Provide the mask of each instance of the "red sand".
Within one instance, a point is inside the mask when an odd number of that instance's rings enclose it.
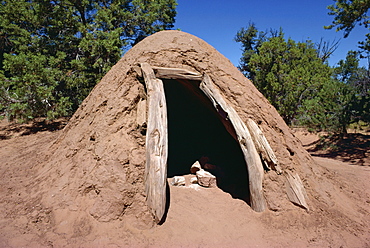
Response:
[[[370,247],[369,167],[354,163],[309,156],[298,137],[305,144],[306,140],[318,138],[309,134],[291,131],[276,111],[248,80],[223,56],[199,38],[177,31],[168,31],[158,33],[140,42],[123,57],[91,92],[62,131],[49,132],[58,125],[40,126],[25,125],[17,126],[2,122],[0,129],[0,221],[0,247]],[[145,88],[138,79],[133,66],[146,61],[154,66],[185,68],[208,74],[223,96],[245,122],[250,117],[260,126],[276,155],[283,171],[298,173],[307,191],[309,211],[293,205],[286,196],[286,178],[271,171],[265,172],[263,187],[269,210],[259,213],[253,212],[248,204],[231,196],[219,189],[170,187],[170,205],[166,221],[160,226],[154,225],[152,216],[146,205],[143,180],[145,161],[145,137],[136,124],[136,109],[139,101],[146,98]],[[365,157],[361,158],[362,165],[370,164],[366,150]]]
[[[72,225],[63,222],[63,212],[54,213],[47,209],[42,208],[39,201],[29,194],[29,189],[38,173],[38,165],[44,158],[43,152],[62,131],[51,132],[47,131],[21,136],[25,129],[14,131],[4,120],[0,128],[0,133],[4,139],[0,141],[0,173],[1,177],[0,206],[0,247],[370,247],[370,209],[369,205],[370,171],[369,166],[361,166],[326,158],[314,157],[318,167],[323,169],[326,178],[316,183],[316,188],[323,192],[332,202],[331,206],[323,205],[321,209],[309,212],[297,208],[289,211],[256,213],[245,203],[216,188],[210,189],[199,187],[171,187],[171,202],[166,222],[161,226],[126,225],[125,218],[111,221],[92,224],[82,219]],[[318,139],[316,135],[302,132],[295,134],[306,144]],[[74,232],[73,237],[67,237],[65,233]],[[369,156],[365,161],[370,162]],[[79,219],[77,214],[74,218]]]

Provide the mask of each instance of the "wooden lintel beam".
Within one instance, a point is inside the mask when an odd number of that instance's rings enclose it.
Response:
[[[202,74],[198,73],[199,72],[191,71],[186,69],[178,68],[155,67],[152,67],[155,72],[155,74],[157,78],[166,79],[181,79],[194,80],[201,81],[203,77]]]

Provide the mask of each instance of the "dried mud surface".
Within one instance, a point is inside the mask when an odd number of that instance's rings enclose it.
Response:
[[[0,140],[0,247],[227,247],[369,247],[370,243],[370,180],[370,167],[325,157],[314,156],[317,166],[323,169],[325,180],[319,180],[315,186],[333,203],[308,212],[298,208],[287,211],[268,211],[264,213],[255,213],[245,202],[233,198],[228,194],[217,188],[210,189],[197,186],[176,187],[170,186],[170,205],[166,222],[160,226],[134,226],[125,218],[103,222],[96,222],[82,218],[76,210],[72,218],[76,219],[72,226],[62,211],[54,211],[43,206],[41,200],[30,193],[39,172],[38,166],[47,156],[48,149],[60,134],[60,130],[50,131],[46,128],[30,134],[24,134],[29,126],[10,125],[5,121],[1,121],[0,134],[8,138]],[[303,145],[308,146],[319,139],[318,135],[300,131],[294,134],[302,141]],[[369,163],[370,158],[366,157],[364,162]],[[68,238],[67,233],[74,233]]]
[[[110,71],[93,90],[68,122],[61,120],[54,123],[39,121],[33,124],[18,125],[0,122],[0,247],[227,247],[370,247],[369,156],[367,145],[361,146],[361,165],[335,157],[311,156],[306,150],[315,149],[312,144],[319,137],[290,131],[276,111],[252,84],[224,57],[208,44],[194,36],[178,31],[165,31],[146,38],[127,53]],[[269,170],[264,173],[263,189],[269,209],[262,213],[255,213],[246,202],[233,198],[227,193],[217,188],[210,189],[198,187],[170,187],[170,203],[165,223],[159,226],[153,224],[153,217],[145,203],[144,177],[145,159],[145,133],[136,123],[137,104],[146,97],[145,88],[133,67],[144,62],[155,66],[183,68],[208,74],[222,95],[245,122],[250,117],[260,126],[276,155],[284,172],[299,173],[307,192],[309,211],[294,205],[286,197],[286,177]],[[311,151],[315,155],[320,155],[318,151]]]

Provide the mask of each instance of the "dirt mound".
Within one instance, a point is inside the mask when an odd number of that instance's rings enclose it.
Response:
[[[41,185],[48,185],[48,192],[43,193],[42,198],[46,205],[55,207],[56,202],[63,209],[74,209],[94,218],[98,221],[111,221],[123,218],[132,214],[138,218],[134,223],[151,223],[151,218],[146,209],[143,186],[143,172],[145,161],[145,136],[136,125],[136,110],[139,100],[147,98],[144,86],[138,79],[133,67],[141,63],[146,62],[153,66],[170,67],[189,69],[208,74],[244,121],[251,117],[263,129],[267,138],[275,152],[283,170],[290,170],[306,176],[312,174],[311,166],[313,162],[276,111],[246,78],[224,57],[203,41],[191,35],[177,31],[164,31],[147,38],[130,50],[111,70],[94,89],[82,104],[56,142],[52,145],[50,158],[44,165],[44,170],[39,177]],[[294,208],[285,197],[284,178],[272,172],[266,175],[265,185],[265,193],[270,209],[277,210]],[[204,135],[210,137],[219,135],[205,132],[212,127],[212,123],[201,124]],[[172,91],[174,96],[181,97],[180,91]],[[226,147],[221,146],[217,153],[221,154]],[[310,190],[310,185],[306,182],[306,187]],[[192,104],[193,100],[182,105]],[[210,145],[204,144],[205,149]]]
[[[370,206],[369,197],[370,182],[368,178],[370,172],[368,167],[352,165],[323,157],[315,157],[316,166],[324,172],[323,176],[325,180],[319,180],[316,185],[331,204],[309,212],[297,208],[289,211],[267,211],[263,213],[256,213],[243,201],[234,199],[228,194],[219,189],[207,189],[199,186],[185,187],[170,187],[170,207],[166,221],[163,225],[148,229],[135,227],[126,220],[103,222],[97,222],[92,218],[81,219],[74,211],[70,211],[71,216],[62,215],[60,210],[56,212],[51,208],[45,208],[40,198],[30,193],[39,172],[38,167],[45,159],[45,152],[62,131],[43,131],[25,136],[20,135],[24,131],[14,132],[11,138],[0,141],[0,247],[175,247],[293,247],[368,247],[370,243]],[[315,140],[319,140],[318,136],[306,132],[296,134],[302,141],[305,146]],[[12,127],[3,122],[0,130],[7,130]],[[58,226],[56,220],[63,218],[65,222]],[[66,235],[74,231],[72,238]],[[19,130],[23,130],[23,126],[19,125]],[[368,156],[365,162],[370,162]]]
[[[63,130],[43,136],[38,133],[30,136],[34,142],[31,147],[22,146],[5,152],[9,158],[4,174],[8,179],[2,186],[6,188],[6,183],[13,185],[16,180],[22,180],[17,189],[8,188],[2,203],[17,207],[8,209],[3,215],[2,233],[11,232],[20,227],[18,234],[32,246],[80,247],[165,246],[194,246],[194,242],[200,246],[233,244],[237,246],[254,245],[282,247],[294,240],[297,245],[319,247],[331,245],[337,246],[351,244],[367,245],[369,219],[361,219],[369,210],[362,206],[368,204],[358,196],[349,196],[338,187],[335,174],[315,163],[275,110],[248,80],[224,57],[208,44],[196,37],[179,31],[164,31],[148,37],[134,47],[117,63],[88,96]],[[166,222],[161,226],[154,226],[152,216],[145,203],[144,177],[145,155],[145,134],[136,124],[136,112],[139,101],[146,98],[146,92],[133,67],[145,61],[153,66],[182,68],[208,74],[223,95],[245,122],[250,117],[261,127],[284,171],[297,172],[301,177],[308,195],[310,211],[306,211],[292,204],[286,196],[286,178],[273,171],[266,171],[263,184],[269,210],[262,214],[253,212],[246,202],[233,198],[227,193],[219,189],[206,189],[170,188],[170,206]],[[16,247],[24,244],[8,236],[2,243],[4,247]],[[355,198],[356,202],[343,205],[342,198],[343,194],[350,202]],[[4,148],[12,144],[11,139],[2,141]],[[277,244],[276,240],[285,234],[286,238]],[[17,138],[19,142],[24,142],[27,136]],[[21,157],[14,161],[14,154],[18,153]],[[16,173],[17,168],[22,168],[23,174]],[[321,232],[330,227],[330,234]],[[349,241],[341,242],[342,236]],[[13,191],[20,191],[16,196]]]

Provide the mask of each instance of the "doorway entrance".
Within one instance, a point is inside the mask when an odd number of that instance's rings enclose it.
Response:
[[[199,88],[200,81],[179,79],[164,79],[163,82],[166,99],[167,108],[168,132],[168,147],[167,176],[172,177],[178,175],[189,174],[191,165],[196,161],[206,156],[209,160],[208,163],[215,165],[217,169],[208,170],[217,177],[217,186],[224,191],[231,194],[235,198],[241,199],[249,204],[249,185],[247,168],[243,153],[238,142],[228,132],[220,119],[220,117],[205,94]]]

